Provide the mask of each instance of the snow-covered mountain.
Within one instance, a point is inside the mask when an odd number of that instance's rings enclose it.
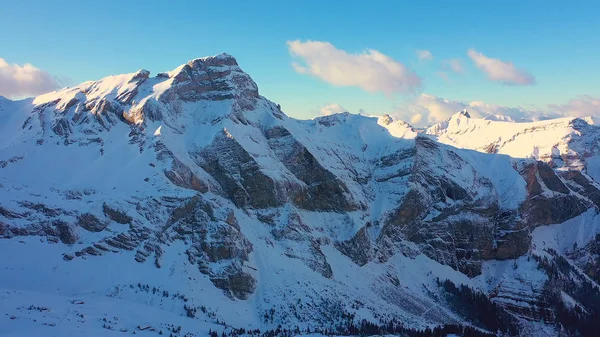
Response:
[[[545,162],[555,168],[586,170],[590,176],[596,177],[595,156],[599,153],[598,144],[600,133],[592,117],[583,118],[567,117],[534,122],[515,123],[508,120],[475,119],[464,113],[457,113],[446,121],[434,125],[426,130],[427,134],[435,136],[437,141],[460,148],[471,149],[483,152],[505,154],[515,158],[531,158]]]
[[[259,95],[257,85],[229,54],[193,60],[173,70],[151,77],[147,70],[110,77],[18,102],[0,98],[0,252],[2,259],[0,335],[121,335],[123,330],[140,334],[202,335],[209,332],[266,335],[395,333],[429,337],[432,332],[477,335],[557,336],[561,333],[587,335],[600,314],[599,271],[600,192],[597,129],[589,119],[563,119],[526,123],[472,118],[464,111],[422,133],[388,116],[372,117],[344,113],[308,120],[290,119],[278,105]]]

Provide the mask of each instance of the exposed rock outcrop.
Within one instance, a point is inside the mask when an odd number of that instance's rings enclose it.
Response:
[[[88,231],[93,232],[100,232],[104,230],[108,225],[108,223],[102,221],[92,214],[88,213],[84,213],[77,217],[77,224]]]
[[[270,147],[277,157],[293,175],[305,184],[296,190],[291,198],[298,207],[309,210],[322,211],[330,211],[345,212],[357,209],[358,207],[351,199],[348,188],[345,183],[323,167],[309,150],[295,139],[284,127],[276,127],[266,131],[266,136]]]
[[[110,207],[107,203],[103,203],[103,211],[106,216],[113,221],[114,221],[121,224],[129,224],[132,222],[133,218],[125,213],[125,212],[116,208]]]

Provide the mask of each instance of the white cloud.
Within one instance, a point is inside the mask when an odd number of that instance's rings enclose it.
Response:
[[[445,72],[437,72],[436,74],[441,78],[449,82],[450,80],[450,79],[447,73]]]
[[[549,105],[549,108],[555,111],[559,114],[565,116],[585,117],[586,116],[600,116],[600,98],[596,98],[589,95],[583,95],[571,100],[567,103],[562,105]]]
[[[416,53],[417,57],[422,61],[428,61],[433,60],[433,56],[431,52],[427,50],[417,50]]]
[[[334,103],[326,105],[321,108],[320,108],[319,112],[321,116],[325,116],[333,114],[347,111],[345,108],[338,104]]]
[[[419,113],[413,115],[410,120],[410,124],[413,125],[419,125],[421,122],[423,118],[423,115]]]
[[[29,64],[20,65],[16,64],[10,64],[0,57],[0,95],[10,98],[18,98],[28,96],[33,96],[45,93],[57,89],[61,87],[56,78],[48,73]]]
[[[546,111],[516,107],[509,107],[481,102],[477,101],[469,102],[449,100],[430,94],[422,94],[415,99],[397,108],[393,114],[396,118],[407,121],[417,127],[429,125],[446,120],[454,114],[462,110],[468,110],[470,114],[473,118],[482,118],[489,115],[501,115],[510,117],[516,121],[524,119],[536,119],[542,116],[556,116],[556,114]]]
[[[418,122],[426,124],[436,123],[447,119],[455,113],[464,109],[466,104],[458,101],[450,101],[434,95],[428,94],[422,94],[404,108],[408,115],[403,119],[413,121],[418,114]]]
[[[421,86],[421,79],[403,64],[375,50],[369,49],[359,54],[351,54],[337,48],[330,43],[319,41],[309,41],[303,42],[296,40],[287,42],[290,53],[303,61],[304,65],[297,63],[292,64],[296,72],[303,74],[308,74],[316,77],[335,86],[356,86],[370,93],[381,92],[390,95],[401,93],[412,93]]]
[[[461,61],[458,59],[451,59],[447,60],[444,60],[443,63],[444,67],[451,70],[456,73],[460,73],[459,74],[464,72],[464,68]]]
[[[468,55],[473,61],[476,66],[486,74],[489,80],[505,84],[506,85],[532,85],[536,82],[535,77],[525,70],[515,67],[513,63],[504,61],[497,59],[490,58],[479,52],[474,49],[468,49]]]
[[[571,100],[564,104],[552,104],[542,108],[530,107],[511,107],[477,101],[448,100],[438,96],[424,93],[411,100],[397,107],[391,115],[398,119],[410,122],[413,126],[420,127],[431,125],[446,120],[459,111],[467,110],[473,118],[483,118],[487,116],[505,116],[510,118],[498,118],[502,120],[529,121],[561,117],[600,117],[600,97],[595,97],[588,95],[583,95]]]

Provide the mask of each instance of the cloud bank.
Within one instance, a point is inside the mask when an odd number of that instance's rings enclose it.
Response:
[[[347,111],[344,107],[338,104],[334,103],[333,103],[325,106],[324,106],[319,110],[320,116],[325,116]]]
[[[304,42],[296,40],[287,42],[290,53],[295,57],[303,62],[303,64],[293,62],[293,67],[297,73],[311,75],[335,86],[354,86],[371,93],[381,92],[388,95],[414,93],[422,84],[420,77],[401,63],[375,50],[368,49],[361,53],[352,54],[337,48],[329,42],[315,41],[308,41]]]
[[[504,61],[498,59],[490,58],[479,52],[474,49],[469,49],[467,54],[475,64],[475,66],[485,73],[490,81],[498,82],[507,85],[532,85],[536,83],[536,80],[534,76],[525,70],[515,67],[513,63]]]
[[[398,107],[392,115],[396,118],[407,121],[418,127],[429,125],[446,120],[454,114],[464,109],[468,110],[472,117],[477,118],[482,118],[491,115],[498,115],[507,116],[516,121],[538,119],[544,116],[558,116],[555,112],[532,109],[528,109],[520,107],[509,107],[481,102],[480,101],[466,102],[453,100],[449,100],[430,94],[421,94],[415,100]]]
[[[33,66],[27,63],[23,65],[14,64],[10,64],[0,57],[0,95],[10,98],[17,98],[29,96],[34,96],[55,90],[61,87],[56,78],[51,75],[47,72]]]
[[[417,50],[416,53],[417,57],[422,61],[428,61],[433,60],[433,56],[431,52],[427,50]]]
[[[464,68],[460,60],[458,59],[450,59],[448,60],[444,60],[443,63],[444,67],[451,70],[456,73],[460,74],[464,72]]]
[[[577,117],[594,116],[600,116],[600,98],[596,98],[589,95],[583,95],[571,100],[567,103],[562,105],[550,105],[549,107],[557,113],[564,116],[573,116]]]

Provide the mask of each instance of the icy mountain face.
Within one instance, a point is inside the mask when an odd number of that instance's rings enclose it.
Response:
[[[259,95],[257,85],[228,54],[190,61],[174,70],[151,77],[147,70],[107,78],[22,101],[0,100],[0,237],[0,254],[15,257],[0,264],[9,277],[0,281],[0,288],[72,298],[92,294],[188,316],[214,330],[213,322],[240,328],[332,329],[346,334],[363,320],[390,330],[393,322],[415,329],[452,324],[475,326],[481,331],[559,334],[553,325],[544,326],[540,321],[560,323],[557,302],[563,292],[593,316],[594,308],[576,301],[581,289],[559,280],[555,261],[570,260],[582,278],[597,279],[598,243],[595,234],[579,237],[576,245],[556,247],[546,237],[572,221],[582,228],[596,222],[595,214],[600,204],[600,186],[596,182],[597,127],[577,118],[528,123],[513,123],[473,119],[464,111],[422,133],[388,116],[370,117],[342,113],[303,122],[287,117],[276,104]],[[470,296],[497,313],[502,321],[488,321],[456,304]],[[145,323],[130,317],[127,326]],[[465,288],[451,288],[444,280]]]

